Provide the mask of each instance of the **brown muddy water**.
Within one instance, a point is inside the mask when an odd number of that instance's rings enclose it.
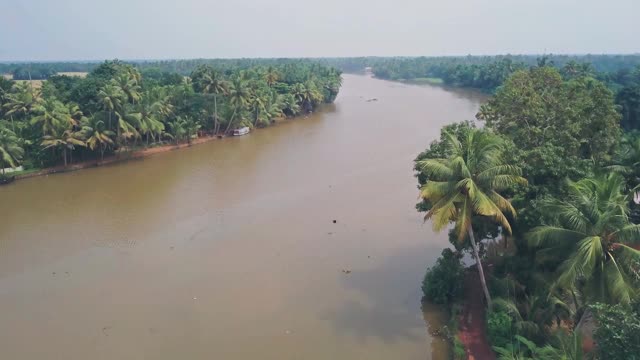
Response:
[[[446,234],[434,234],[414,209],[417,193],[411,160],[437,136],[442,124],[473,118],[484,95],[383,81],[357,75],[345,75],[343,87],[336,103],[311,116],[281,123],[240,138],[230,138],[131,162],[58,175],[22,180],[0,189],[0,349],[3,359],[252,359],[275,360],[300,359],[444,359],[448,347],[430,334],[445,318],[436,309],[421,309],[420,283],[424,273],[447,244]]]

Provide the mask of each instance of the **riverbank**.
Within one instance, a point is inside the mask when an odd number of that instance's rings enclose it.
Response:
[[[46,168],[34,171],[32,170],[26,170],[15,176],[15,180],[18,180],[54,174],[70,172],[112,164],[143,158],[158,154],[181,149],[228,137],[228,135],[208,135],[193,140],[189,143],[171,144],[151,147],[130,151],[124,151],[118,152],[101,160],[97,159],[83,161],[65,166],[61,165]],[[274,122],[284,121],[285,117],[274,121]],[[300,116],[292,118],[293,119],[300,118]]]
[[[69,172],[121,162],[142,158],[157,154],[180,149],[219,139],[215,136],[206,136],[194,140],[190,143],[175,144],[153,147],[132,151],[126,151],[120,152],[100,160],[92,160],[84,161],[72,164],[66,166],[62,165],[47,168],[33,172],[29,172],[16,175],[15,180],[23,179],[53,174]]]

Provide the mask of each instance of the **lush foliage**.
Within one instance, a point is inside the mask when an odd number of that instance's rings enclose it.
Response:
[[[636,312],[631,310],[627,307],[620,305],[595,304],[590,307],[595,315],[597,326],[595,333],[595,339],[597,343],[598,352],[601,359],[620,360],[635,360],[640,359],[640,315]]]
[[[500,242],[487,241],[486,252],[475,251],[473,243],[465,239],[456,248],[478,253],[476,262],[491,263],[493,271],[488,279],[492,302],[487,315],[487,332],[501,359],[583,359],[582,332],[575,330],[594,312],[593,303],[632,304],[638,302],[640,285],[640,212],[633,193],[640,188],[640,137],[625,120],[633,119],[634,99],[626,97],[624,106],[616,106],[621,100],[621,92],[611,84],[623,84],[621,79],[603,79],[592,66],[567,61],[559,70],[543,60],[539,63],[513,72],[497,89],[494,96],[483,106],[476,117],[485,124],[481,131],[471,122],[454,124],[444,128],[439,139],[417,157],[415,168],[423,200],[416,206],[439,228],[452,224],[457,236],[461,225],[472,228],[480,244],[501,234]],[[469,177],[452,176],[466,167],[474,152],[468,146],[457,159],[450,143],[460,142],[478,132],[490,134],[501,146],[500,169],[519,169],[515,172],[495,174],[501,180],[522,174],[529,181],[510,181],[500,188],[503,222],[496,211],[490,217],[474,211],[467,221],[460,220],[463,199],[478,192],[471,186],[457,195],[448,189],[451,184],[475,183],[482,173],[482,169],[470,168]],[[622,346],[623,342],[638,342],[630,329],[635,318],[625,323],[617,320],[609,313],[610,319],[597,320],[596,345],[603,359],[618,350],[623,358],[630,358]],[[624,87],[633,88],[634,72],[630,72]],[[483,204],[484,199],[470,201],[475,208]],[[612,322],[624,324],[625,330],[616,329]],[[488,246],[503,246],[499,251],[489,251]],[[624,72],[625,67],[607,71]],[[480,192],[487,194],[486,185]],[[625,117],[618,111],[628,111]]]
[[[499,311],[491,311],[487,313],[486,321],[487,325],[487,335],[491,343],[495,346],[504,347],[511,343],[513,334],[512,325],[512,318],[507,312]]]
[[[341,73],[335,69],[309,61],[277,61],[273,60],[231,61],[219,61],[220,67],[200,65],[187,77],[174,72],[170,73],[145,65],[142,72],[138,66],[115,60],[91,65],[92,70],[85,78],[60,75],[48,77],[41,90],[25,82],[16,83],[3,79],[0,83],[0,129],[7,149],[3,154],[3,163],[12,167],[22,161],[28,167],[41,167],[72,162],[74,158],[84,160],[103,158],[106,153],[129,150],[137,147],[176,142],[191,142],[196,137],[230,132],[235,128],[244,126],[255,127],[267,126],[277,118],[311,112],[321,104],[333,102],[341,85]],[[48,64],[49,68],[59,70],[62,66]]]
[[[624,186],[624,178],[614,173],[569,183],[567,198],[562,200],[552,198],[545,201],[544,209],[554,215],[555,222],[535,228],[528,234],[532,246],[545,248],[538,252],[539,260],[556,264],[558,276],[551,287],[577,288],[588,300],[629,304],[636,295],[639,283],[637,275],[640,270],[640,252],[628,245],[640,243],[640,226],[629,222],[628,197],[622,193]]]
[[[504,162],[504,145],[501,139],[488,131],[475,129],[462,130],[462,137],[449,133],[444,134],[445,139],[442,144],[445,158],[428,158],[417,161],[417,165],[427,180],[420,190],[420,196],[428,205],[429,209],[426,213],[425,220],[431,220],[435,231],[439,231],[447,227],[452,221],[455,225],[453,230],[460,242],[468,238],[470,242],[487,303],[491,307],[491,298],[488,290],[472,224],[474,218],[497,224],[507,232],[512,232],[508,218],[514,218],[516,213],[509,201],[502,196],[500,192],[517,184],[525,184],[526,180],[521,177],[519,167]]]
[[[425,297],[428,301],[437,304],[452,304],[458,300],[462,295],[464,276],[464,269],[461,263],[460,255],[455,253],[449,249],[444,249],[440,257],[434,266],[428,269],[422,284],[422,290]]]

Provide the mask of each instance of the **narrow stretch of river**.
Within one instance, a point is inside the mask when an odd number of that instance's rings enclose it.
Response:
[[[446,233],[434,234],[414,208],[418,196],[411,160],[435,138],[444,124],[473,118],[484,96],[473,93],[389,82],[356,75],[344,75],[344,85],[335,103],[310,116],[280,123],[239,138],[228,138],[140,160],[70,173],[22,180],[0,188],[0,350],[3,360],[202,359],[320,360],[333,359],[444,359],[447,346],[429,333],[440,325],[444,316],[432,308],[421,309],[421,281],[425,271],[448,244]]]

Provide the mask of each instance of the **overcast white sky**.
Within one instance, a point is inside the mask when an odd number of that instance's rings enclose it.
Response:
[[[640,53],[640,26],[635,21],[640,13],[640,0],[312,0],[43,0],[0,0],[0,60],[97,60],[109,58],[131,59],[241,57],[292,57],[389,55],[448,55],[522,53]]]

